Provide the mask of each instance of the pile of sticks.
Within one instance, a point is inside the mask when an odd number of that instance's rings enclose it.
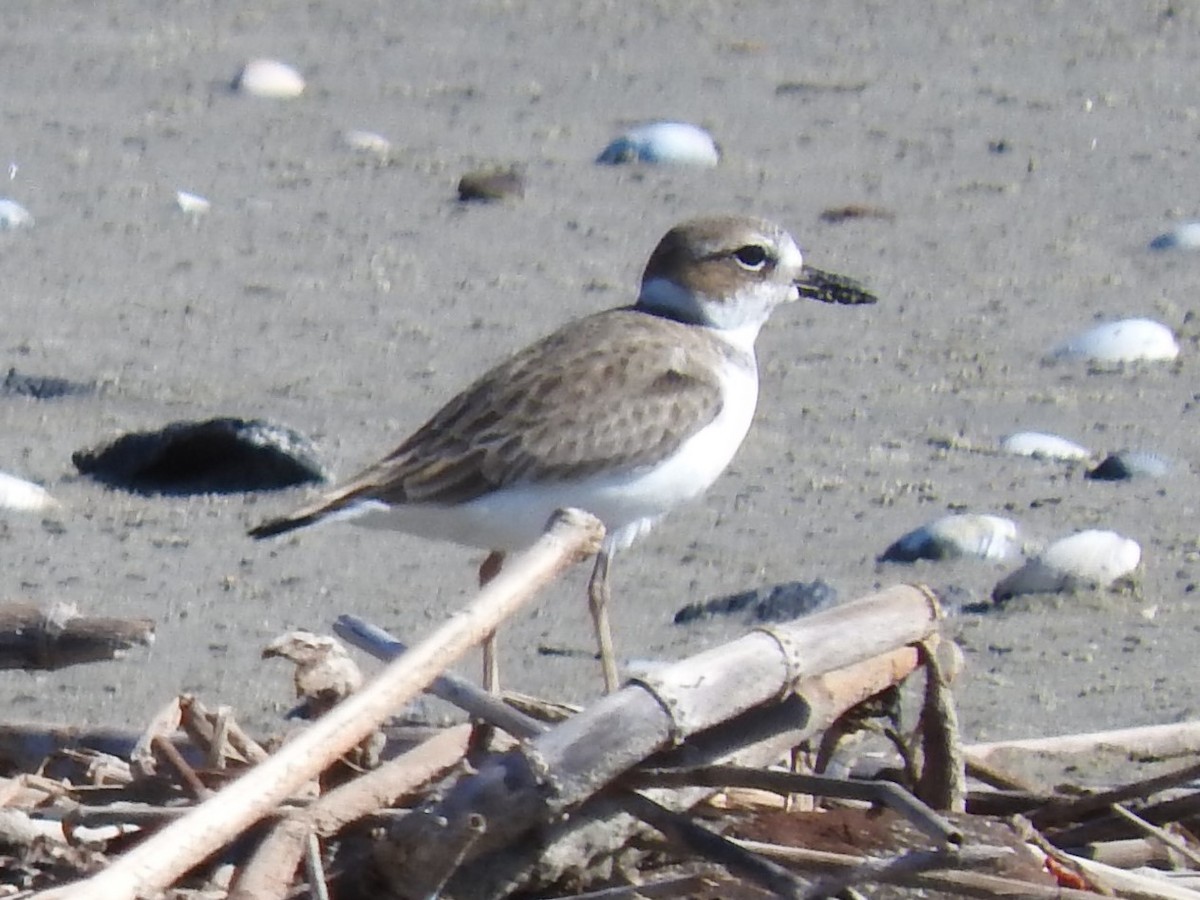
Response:
[[[740,639],[644,675],[581,711],[504,703],[447,672],[558,573],[597,551],[603,531],[592,517],[568,510],[554,520],[542,540],[487,586],[471,606],[408,650],[368,624],[345,616],[335,628],[343,639],[391,662],[365,685],[342,647],[332,639],[297,633],[275,643],[266,652],[297,662],[295,685],[313,722],[270,753],[239,728],[228,710],[209,710],[196,697],[180,697],[137,740],[73,729],[0,728],[0,756],[11,776],[0,781],[0,897],[78,898],[198,897],[243,900],[292,897],[800,897],[855,896],[857,883],[984,897],[1200,897],[1195,889],[1062,852],[1066,846],[1132,862],[1186,870],[1193,853],[1191,838],[1162,826],[1195,815],[1194,767],[1119,790],[1066,798],[999,772],[995,747],[961,747],[938,639],[939,605],[927,589],[901,585],[789,624],[758,629]],[[813,775],[829,766],[845,736],[880,720],[893,746],[894,782]],[[424,691],[466,710],[473,723],[415,733],[388,726],[390,716]],[[905,735],[893,721],[901,684],[922,670],[918,728]],[[816,807],[813,796],[840,797],[834,806]]]

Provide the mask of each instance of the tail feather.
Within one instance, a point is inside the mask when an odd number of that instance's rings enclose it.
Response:
[[[324,517],[317,513],[297,515],[286,516],[268,520],[248,530],[247,534],[258,540],[272,537],[314,524]]]

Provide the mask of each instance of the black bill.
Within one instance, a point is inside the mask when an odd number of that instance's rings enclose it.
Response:
[[[846,305],[875,304],[878,298],[857,281],[848,277],[825,272],[805,265],[796,282],[801,298],[817,300],[822,302]]]

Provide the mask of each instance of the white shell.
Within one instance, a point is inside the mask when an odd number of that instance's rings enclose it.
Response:
[[[1200,222],[1191,222],[1181,224],[1171,231],[1156,237],[1150,243],[1150,248],[1157,250],[1180,249],[1193,249],[1200,248]]]
[[[608,145],[597,158],[598,163],[615,164],[633,162],[714,166],[720,161],[720,151],[712,137],[707,131],[692,124],[677,122],[657,122],[634,127]]]
[[[1161,323],[1146,318],[1133,318],[1098,325],[1058,345],[1050,353],[1057,358],[1083,358],[1102,363],[1112,363],[1173,360],[1179,355],[1179,346],[1172,331]]]
[[[1056,435],[1037,432],[1019,432],[1004,437],[1001,441],[1000,447],[1003,452],[1015,455],[1058,460],[1083,460],[1091,457],[1091,451],[1080,445]]]
[[[209,211],[211,207],[210,201],[203,197],[192,193],[180,190],[175,193],[176,202],[180,210],[191,215],[200,215]]]
[[[22,206],[18,203],[9,199],[0,199],[0,230],[11,230],[31,226],[35,223],[32,215]]]
[[[53,499],[45,489],[33,483],[9,474],[0,472],[0,509],[25,512],[32,511],[39,511],[58,506],[58,502]]]
[[[391,142],[385,137],[379,134],[364,130],[348,130],[342,133],[342,142],[349,148],[366,153],[370,153],[385,157],[391,150]]]
[[[1135,570],[1141,560],[1141,547],[1134,541],[1109,530],[1086,530],[1062,539],[1049,546],[1041,555],[1001,581],[994,590],[993,596],[1000,599],[1020,594],[1061,592],[1084,588],[1107,587]]]
[[[945,516],[906,534],[891,545],[881,558],[898,561],[913,561],[917,559],[943,559],[961,557],[976,557],[981,559],[1002,560],[1019,552],[1018,531],[1015,522],[1002,517],[979,514],[955,514]]]
[[[233,83],[234,89],[242,93],[257,97],[276,99],[290,99],[300,96],[305,88],[304,79],[296,69],[285,63],[269,59],[254,59],[245,64]]]

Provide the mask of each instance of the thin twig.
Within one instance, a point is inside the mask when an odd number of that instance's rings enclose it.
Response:
[[[1137,829],[1158,840],[1190,861],[1193,865],[1200,866],[1200,854],[1166,830],[1147,821],[1122,805],[1116,802],[1111,808],[1118,816],[1133,824]]]
[[[155,734],[151,739],[150,745],[152,749],[163,757],[179,775],[185,785],[196,800],[204,800],[214,793],[202,782],[195,771],[182,756],[171,740],[160,734]]]
[[[889,876],[889,883],[931,890],[947,891],[964,896],[995,900],[1000,896],[1017,896],[1034,900],[1096,900],[1097,894],[1045,884],[1038,884],[1017,879],[980,873],[951,871],[933,871]],[[762,856],[800,866],[812,871],[837,871],[862,865],[868,858],[859,856],[806,849],[747,840],[738,840],[737,844]]]
[[[1132,799],[1143,799],[1153,794],[1200,777],[1200,763],[1196,763],[1178,770],[1138,781],[1109,790],[1085,796],[1072,800],[1054,800],[1041,809],[1031,812],[1028,817],[1038,829],[1044,829],[1078,821],[1089,814],[1105,810],[1115,803],[1123,803]]]
[[[951,851],[912,851],[890,858],[875,859],[867,857],[861,864],[841,873],[825,877],[812,885],[804,895],[803,900],[817,900],[838,895],[851,886],[865,882],[891,882],[897,879],[935,869],[960,868],[990,864],[1012,851],[1007,848],[987,847],[975,847]]]
[[[717,765],[698,768],[670,769],[638,769],[626,776],[625,783],[635,787],[693,786],[749,788],[770,791],[785,796],[796,793],[870,802],[892,809],[934,840],[951,845],[961,844],[963,838],[960,830],[920,800],[894,783],[858,781],[810,774]]]
[[[805,887],[804,883],[784,867],[759,856],[742,846],[697,824],[689,818],[666,808],[635,791],[622,794],[618,801],[625,811],[661,832],[667,840],[722,866],[734,874],[748,879],[781,897],[801,898]]]
[[[712,876],[700,874],[680,875],[642,883],[608,888],[556,898],[554,900],[639,900],[639,898],[674,898],[688,896],[712,881]]]
[[[547,726],[509,706],[492,694],[479,688],[470,682],[450,672],[444,672],[429,685],[427,692],[459,708],[475,719],[488,723],[519,739],[531,737],[547,730]],[[389,661],[400,656],[409,648],[382,628],[353,615],[341,615],[334,624],[333,630],[344,641],[383,661]]]
[[[309,892],[314,900],[330,900],[320,848],[319,840],[316,835],[310,833],[305,843],[305,851],[304,858],[306,875],[309,885]]]

